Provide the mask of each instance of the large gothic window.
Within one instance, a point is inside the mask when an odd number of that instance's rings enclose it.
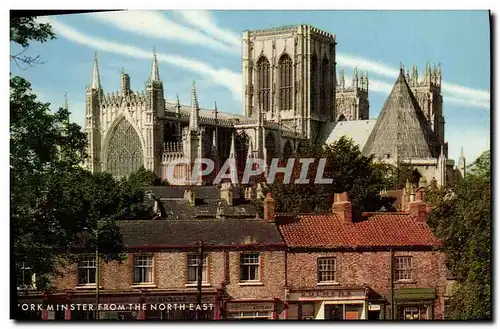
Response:
[[[106,166],[106,170],[116,177],[120,177],[128,175],[143,166],[143,152],[138,134],[129,122],[124,118],[122,118],[113,131],[109,142]]]
[[[291,110],[293,105],[293,96],[292,89],[293,91],[292,71],[293,67],[291,58],[286,54],[281,56],[279,63],[279,73],[280,81],[279,79],[280,87],[280,110]]]
[[[322,61],[321,82],[321,96],[320,94],[321,105],[320,107],[324,114],[329,114],[329,96],[330,92],[329,75],[330,72],[329,61],[325,56]]]
[[[311,111],[313,113],[317,113],[318,111],[318,107],[317,105],[319,100],[318,89],[318,72],[319,74],[318,62],[316,54],[313,54],[311,58],[311,72],[310,89],[311,87],[310,94],[310,98],[311,96],[310,103],[312,108]]]
[[[258,107],[262,107],[263,111],[268,111],[270,108],[270,64],[266,57],[262,56],[257,63],[257,82],[259,98],[258,99]]]

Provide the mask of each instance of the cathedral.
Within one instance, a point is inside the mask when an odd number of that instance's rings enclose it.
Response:
[[[182,160],[184,164],[176,167],[175,175],[190,183],[194,160],[200,158],[214,159],[216,169],[230,157],[234,157],[239,168],[244,167],[247,157],[258,157],[267,161],[276,157],[287,157],[297,150],[301,142],[308,141],[319,144],[330,143],[344,136],[352,138],[366,155],[375,154],[375,160],[394,164],[411,163],[427,182],[435,181],[439,185],[445,185],[465,174],[465,159],[462,155],[457,166],[448,157],[448,147],[444,137],[445,122],[442,111],[441,80],[441,68],[427,65],[420,80],[415,65],[411,74],[401,66],[399,76],[377,119],[369,119],[368,74],[354,71],[351,85],[346,85],[343,69],[337,75],[336,60],[336,36],[308,25],[297,25],[243,32],[242,45],[243,108],[241,115],[219,111],[215,102],[213,109],[201,109],[198,104],[196,87],[193,81],[191,105],[186,105],[166,99],[155,52],[153,53],[151,75],[143,91],[130,91],[130,77],[122,69],[120,92],[105,93],[101,87],[97,55],[94,60],[92,83],[86,90],[86,109],[84,129],[89,142],[87,168],[93,172],[106,171],[117,177],[125,176],[142,167],[153,171],[160,177],[166,179],[168,164]],[[204,184],[203,178],[193,184]]]

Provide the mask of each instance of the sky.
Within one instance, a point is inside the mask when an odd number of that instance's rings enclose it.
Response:
[[[39,17],[40,22],[50,22],[58,38],[44,44],[33,42],[25,54],[40,56],[44,63],[27,69],[11,63],[11,73],[27,78],[40,99],[50,103],[53,111],[64,104],[64,93],[67,93],[71,120],[83,126],[85,102],[85,87],[91,83],[94,54],[98,54],[101,83],[105,92],[119,91],[121,67],[131,76],[131,90],[143,90],[150,75],[153,52],[155,47],[167,100],[175,100],[178,93],[182,103],[190,104],[192,81],[196,80],[199,103],[202,108],[212,108],[215,100],[220,111],[242,114],[241,43],[242,31],[288,25],[308,24],[337,35],[337,71],[344,68],[347,82],[355,67],[369,73],[370,118],[377,118],[396,79],[401,61],[407,69],[417,64],[420,78],[427,61],[441,65],[443,77],[442,89],[445,124],[445,137],[449,144],[449,158],[457,160],[462,146],[468,163],[490,147],[490,38],[489,15],[487,11],[241,11],[199,11],[135,11],[77,14]],[[11,43],[11,53],[19,49]]]

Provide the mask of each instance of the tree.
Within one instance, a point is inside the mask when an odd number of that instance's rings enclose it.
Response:
[[[299,212],[330,211],[334,193],[339,193],[347,191],[353,206],[353,213],[357,215],[365,211],[379,211],[382,207],[391,208],[391,199],[380,197],[380,192],[383,188],[383,179],[372,162],[373,158],[363,156],[358,146],[350,139],[343,137],[332,144],[323,147],[309,144],[304,144],[298,151],[292,176],[292,183],[299,178],[301,168],[297,158],[312,158],[316,159],[314,163],[310,165],[308,175],[311,181],[307,184],[283,184],[283,175],[279,176],[276,182],[268,185],[267,190],[271,192],[277,203],[277,212]],[[320,158],[325,158],[326,162],[323,177],[333,179],[333,184],[317,184],[313,181],[316,175]]]
[[[98,247],[102,258],[106,261],[113,259],[122,260],[123,243],[115,221],[145,215],[148,211],[142,207],[144,193],[126,181],[120,182],[108,174],[102,173],[92,174],[79,166],[86,157],[86,138],[79,125],[69,122],[69,112],[62,108],[54,113],[50,113],[49,104],[40,102],[32,91],[30,83],[22,77],[16,76],[10,78],[10,127],[11,233],[13,261],[17,279],[21,278],[21,265],[29,266],[37,275],[39,289],[47,288],[48,277],[58,273],[58,267],[75,260],[72,251],[94,250]],[[30,18],[11,21],[11,41],[26,47],[31,40],[46,41],[54,36],[50,29],[50,25],[39,26]]]
[[[11,54],[10,57],[21,69],[21,65],[26,65],[27,67],[31,67],[35,64],[39,64],[43,63],[38,56],[32,57],[25,54],[31,41],[45,42],[49,40],[55,39],[55,35],[52,30],[50,24],[42,24],[35,21],[35,17],[11,17],[10,24],[10,40],[22,47],[22,51],[16,54]]]
[[[417,170],[410,164],[404,163],[400,163],[396,166],[390,164],[382,163],[374,163],[375,170],[379,171],[383,181],[384,188],[387,190],[394,190],[403,189],[405,186],[407,181],[413,185],[418,185],[421,176]]]
[[[167,186],[168,182],[165,180],[162,181],[160,177],[158,177],[152,170],[146,170],[143,166],[137,170],[129,175],[128,179],[129,183],[138,186]]]
[[[443,242],[445,252],[447,256],[447,264],[456,281],[451,302],[451,318],[465,320],[491,319],[491,229],[491,175],[488,151],[482,154],[475,163],[477,167],[468,174],[451,189],[441,189],[434,191],[433,207],[428,219],[428,224],[434,232]]]

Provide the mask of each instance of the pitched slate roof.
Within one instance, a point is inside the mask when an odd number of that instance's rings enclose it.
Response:
[[[154,197],[150,199],[146,197],[145,203],[153,207],[156,197],[161,203],[164,210],[164,217],[169,220],[189,220],[197,218],[215,218],[217,215],[217,211],[220,201],[221,205],[221,211],[219,215],[223,217],[248,218],[254,219],[258,210],[254,204],[248,200],[242,199],[233,199],[233,205],[228,205],[226,201],[220,199],[220,189],[214,185],[208,186],[146,186],[145,190],[153,193]],[[191,206],[188,201],[183,195],[186,190],[194,191],[195,197],[195,206]]]
[[[432,233],[426,223],[418,222],[407,213],[401,212],[397,213],[371,213],[364,222],[346,223],[335,214],[321,215],[301,215],[294,220],[284,221],[278,226],[286,243],[289,247],[343,248],[378,247],[426,247],[439,246],[440,242]]]
[[[354,143],[359,145],[360,149],[362,150],[368,138],[374,127],[377,120],[355,120],[351,121],[340,121],[330,126],[330,130],[326,133],[328,134],[325,141],[326,144],[330,144],[341,138],[343,136],[353,139]]]
[[[427,122],[424,114],[421,110],[404,76],[403,70],[400,70],[399,76],[389,96],[363,149],[365,155],[375,154],[376,157],[387,158],[388,153],[391,158],[416,158],[420,159],[425,158],[437,158],[436,149],[432,144],[432,132],[430,127]]]
[[[284,244],[280,234],[275,224],[266,222],[262,219],[257,219],[211,219],[189,220],[126,220],[118,222],[125,246],[130,247],[168,247],[191,246],[195,245],[198,241],[202,240],[205,245],[220,246],[265,245],[275,245]]]

